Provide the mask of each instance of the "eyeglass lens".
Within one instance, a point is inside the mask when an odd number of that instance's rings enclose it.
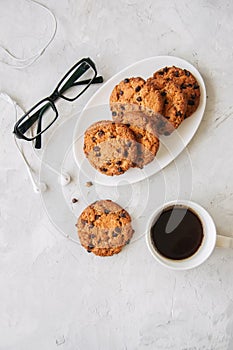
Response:
[[[77,67],[72,70],[69,74],[62,82],[59,86],[58,89],[59,94],[64,97],[73,99],[80,95],[87,85],[92,81],[95,76],[95,72],[93,68],[86,62],[83,62]]]

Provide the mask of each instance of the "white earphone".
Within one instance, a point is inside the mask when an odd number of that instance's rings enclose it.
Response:
[[[38,194],[39,194],[46,191],[48,187],[47,186],[44,182],[40,182],[36,181],[33,175],[34,170],[32,168],[28,162],[25,155],[22,147],[20,146],[18,141],[15,135],[14,134],[14,139],[16,147],[17,147],[26,167],[27,171],[33,187],[34,192]],[[41,163],[45,165],[52,171],[58,175],[58,179],[61,186],[65,186],[69,184],[71,181],[71,177],[68,173],[64,172],[61,173],[59,172],[53,168],[48,164],[42,160],[40,158],[38,155],[35,151],[33,146],[32,146],[34,153]],[[18,116],[17,109],[18,109],[22,115],[25,113],[23,110],[10,96],[5,93],[0,93],[0,98],[9,103],[13,106],[15,113],[15,119],[17,122],[17,114]]]
[[[34,0],[25,0],[45,10],[51,17],[53,21],[53,26],[54,28],[52,33],[50,37],[43,47],[38,50],[38,52],[27,58],[22,58],[18,57],[11,52],[6,48],[0,45],[0,61],[6,64],[11,67],[17,68],[18,69],[22,69],[27,67],[34,63],[44,52],[46,49],[50,44],[54,38],[57,30],[57,21],[55,16],[51,10],[44,5],[41,4]]]
[[[71,182],[71,178],[69,174],[67,173],[63,173],[59,176],[61,177],[59,178],[61,186],[65,186],[69,184]]]

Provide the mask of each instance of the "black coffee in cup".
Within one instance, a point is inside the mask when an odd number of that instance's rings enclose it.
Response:
[[[192,256],[199,248],[203,239],[203,227],[198,215],[188,208],[178,206],[174,206],[164,210],[155,222],[150,231],[152,243],[157,251],[166,258],[177,260],[185,259]]]

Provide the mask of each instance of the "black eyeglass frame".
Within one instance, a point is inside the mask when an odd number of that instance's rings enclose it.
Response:
[[[74,65],[70,69],[63,77],[57,85],[55,89],[51,95],[41,100],[36,104],[19,119],[16,123],[14,127],[14,133],[17,138],[23,139],[27,141],[31,141],[38,138],[42,134],[55,122],[59,115],[56,107],[54,102],[59,98],[72,102],[78,98],[86,91],[91,84],[96,83],[103,83],[103,76],[97,76],[97,70],[93,61],[89,58],[83,58]],[[52,107],[55,113],[55,116],[52,122],[43,130],[38,132],[35,136],[28,137],[23,134],[39,119],[39,127],[44,112],[48,107]],[[80,66],[80,69],[82,69],[82,64],[86,63],[94,70],[94,75],[92,79],[84,80],[79,82],[75,84],[75,80],[83,74],[89,67],[82,72],[79,76],[76,76],[77,71],[75,71],[70,78],[66,83],[59,93],[59,88],[72,71],[76,68]],[[71,87],[77,85],[83,85],[86,84],[85,88],[76,96],[74,98],[70,98],[63,95],[63,93]],[[45,105],[28,118],[27,118],[30,113],[37,108],[41,104],[45,102],[48,103]],[[24,123],[21,124],[24,119],[26,119]],[[77,78],[73,80],[74,76]],[[83,69],[85,66],[83,65]],[[38,143],[40,144],[40,140]],[[40,146],[36,148],[40,148]]]

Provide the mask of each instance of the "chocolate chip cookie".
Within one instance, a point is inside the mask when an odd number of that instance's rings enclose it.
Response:
[[[84,151],[89,161],[97,170],[106,175],[110,176],[123,174],[127,170],[135,164],[137,157],[137,143],[133,132],[127,125],[110,121],[100,121],[90,126],[86,131],[84,137]]]
[[[192,74],[192,73],[185,69],[178,68],[178,67],[173,66],[171,67],[165,67],[154,73],[153,78],[160,84],[166,84],[167,81],[172,81],[178,85],[187,96],[187,108],[186,112],[185,117],[186,118],[192,115],[196,110],[199,104],[200,100],[200,88],[198,83],[196,79]]]
[[[122,116],[129,111],[138,110],[138,106],[148,114],[155,113],[161,113],[163,109],[163,99],[159,92],[154,89],[153,86],[149,86],[145,84],[145,80],[139,77],[135,78],[127,78],[120,82],[113,90],[110,97],[110,106],[112,113],[113,117],[117,116]]]
[[[149,78],[146,84],[151,85],[158,90],[161,95],[164,99],[163,117],[160,118],[158,125],[158,130],[159,134],[170,135],[181,123],[184,119],[185,114],[187,109],[187,98],[185,94],[184,94],[179,86],[170,80],[165,82],[153,78]]]
[[[133,131],[135,136],[138,143],[138,155],[136,163],[136,166],[141,168],[145,165],[151,162],[154,158],[158,150],[159,146],[159,140],[157,136],[156,129],[157,131],[156,124],[157,120],[153,120],[153,116],[148,116],[141,111],[129,111],[120,116],[120,114],[113,116],[113,120],[123,123],[127,124],[132,131]]]
[[[127,211],[117,204],[109,200],[100,200],[89,205],[81,214],[78,219],[76,226],[77,226],[78,234],[81,244],[89,253],[91,252],[99,256],[111,256],[120,252],[124,246],[130,242],[134,232],[131,225],[131,218]]]

